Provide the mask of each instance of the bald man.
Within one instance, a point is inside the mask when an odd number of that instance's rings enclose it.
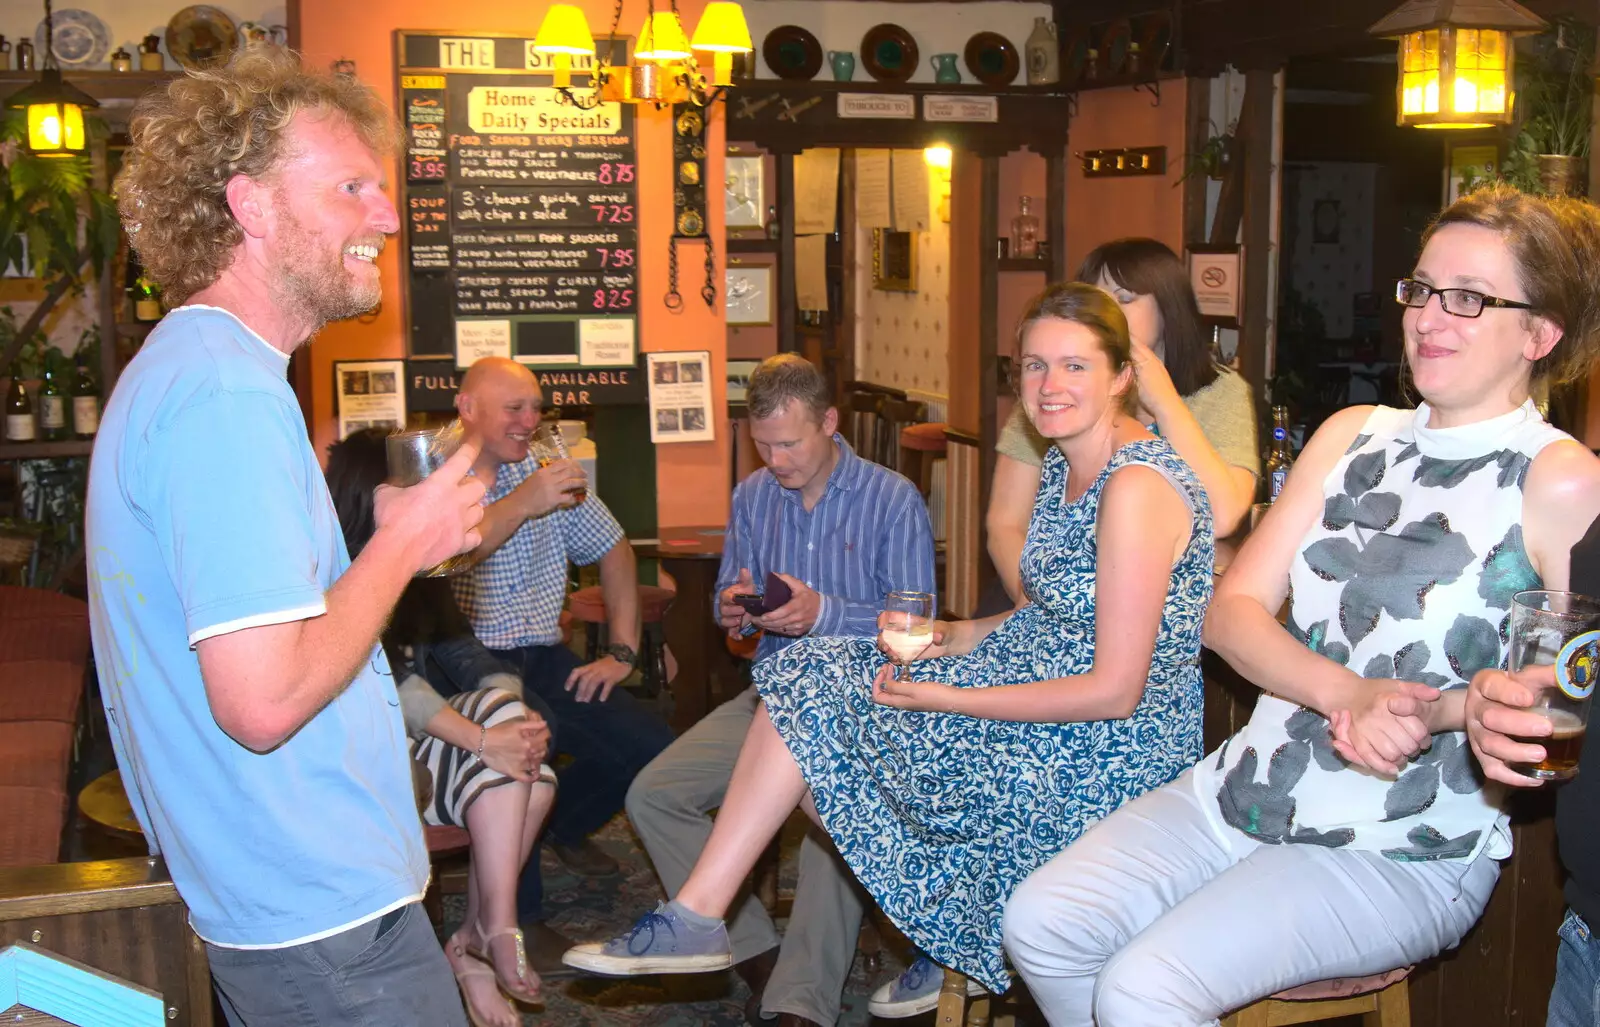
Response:
[[[548,709],[554,753],[568,755],[547,835],[553,850],[572,870],[590,877],[617,873],[617,863],[587,837],[622,809],[633,776],[674,740],[670,727],[617,685],[633,671],[641,632],[635,558],[619,524],[597,495],[576,502],[574,494],[586,485],[586,475],[574,461],[557,461],[542,469],[529,451],[529,438],[540,422],[543,399],[536,377],[520,364],[500,357],[475,362],[464,377],[456,401],[461,421],[481,449],[473,471],[488,486],[478,562],[470,572],[453,579],[457,597],[483,644],[520,670],[529,705]],[[567,589],[569,563],[599,566],[611,643],[598,660],[585,664],[562,643],[559,619]],[[537,851],[525,866],[519,889],[519,917],[527,926],[531,961],[539,974],[570,972],[558,961],[567,941],[542,923],[542,888]]]

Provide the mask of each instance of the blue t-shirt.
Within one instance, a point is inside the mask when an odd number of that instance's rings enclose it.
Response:
[[[244,628],[307,619],[325,613],[324,595],[350,563],[331,499],[286,375],[287,358],[227,312],[205,306],[176,309],[155,329],[117,384],[105,411],[91,462],[86,516],[92,632],[98,675],[124,784],[153,851],[161,852],[201,938],[228,947],[273,947],[312,941],[420,897],[429,875],[398,696],[380,647],[342,693],[286,741],[265,755],[250,751],[223,732],[213,718],[193,646],[200,640]]]

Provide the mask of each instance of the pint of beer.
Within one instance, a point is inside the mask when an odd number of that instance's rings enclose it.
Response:
[[[549,423],[541,423],[534,431],[530,439],[530,451],[536,456],[538,464],[542,468],[557,460],[571,460],[564,436],[557,425]],[[587,487],[580,487],[570,492],[575,504],[584,502],[587,497]]]
[[[1513,598],[1511,610],[1509,669],[1513,672],[1531,667],[1554,665],[1554,682],[1540,689],[1531,710],[1551,720],[1552,732],[1548,737],[1519,739],[1545,747],[1546,758],[1535,764],[1512,764],[1512,769],[1537,780],[1564,781],[1576,776],[1593,692],[1600,675],[1600,600],[1574,593],[1545,590],[1522,591]]]
[[[390,484],[405,488],[417,484],[448,460],[459,447],[465,436],[465,430],[458,419],[441,428],[394,432],[385,439]],[[416,577],[436,577],[461,573],[472,565],[471,553],[461,553],[419,573]]]

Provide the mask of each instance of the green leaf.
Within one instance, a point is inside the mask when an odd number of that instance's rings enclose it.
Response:
[[[1309,568],[1319,577],[1327,581],[1348,581],[1356,575],[1361,557],[1360,551],[1354,543],[1342,538],[1321,539],[1305,550],[1304,557]]]
[[[1465,460],[1442,460],[1427,456],[1421,458],[1413,480],[1426,487],[1452,488],[1457,486],[1473,473],[1496,462],[1500,454],[1496,452]]]
[[[1447,632],[1445,639],[1445,655],[1452,669],[1462,680],[1470,680],[1479,670],[1498,666],[1500,662],[1500,647],[1498,634],[1493,624],[1486,620],[1461,614]]]
[[[1512,598],[1517,592],[1540,587],[1541,579],[1528,560],[1520,524],[1513,524],[1504,538],[1490,549],[1482,564],[1483,570],[1480,576],[1478,593],[1490,608],[1509,610]]]
[[[1347,467],[1344,480],[1344,492],[1354,498],[1358,498],[1382,482],[1386,466],[1386,456],[1382,450],[1363,454],[1352,459]]]

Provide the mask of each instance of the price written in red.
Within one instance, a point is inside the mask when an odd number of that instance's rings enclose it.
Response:
[[[596,215],[596,223],[632,223],[634,219],[634,204],[589,204]]]
[[[592,305],[595,310],[621,310],[631,308],[634,302],[634,289],[595,289],[593,296]]]

